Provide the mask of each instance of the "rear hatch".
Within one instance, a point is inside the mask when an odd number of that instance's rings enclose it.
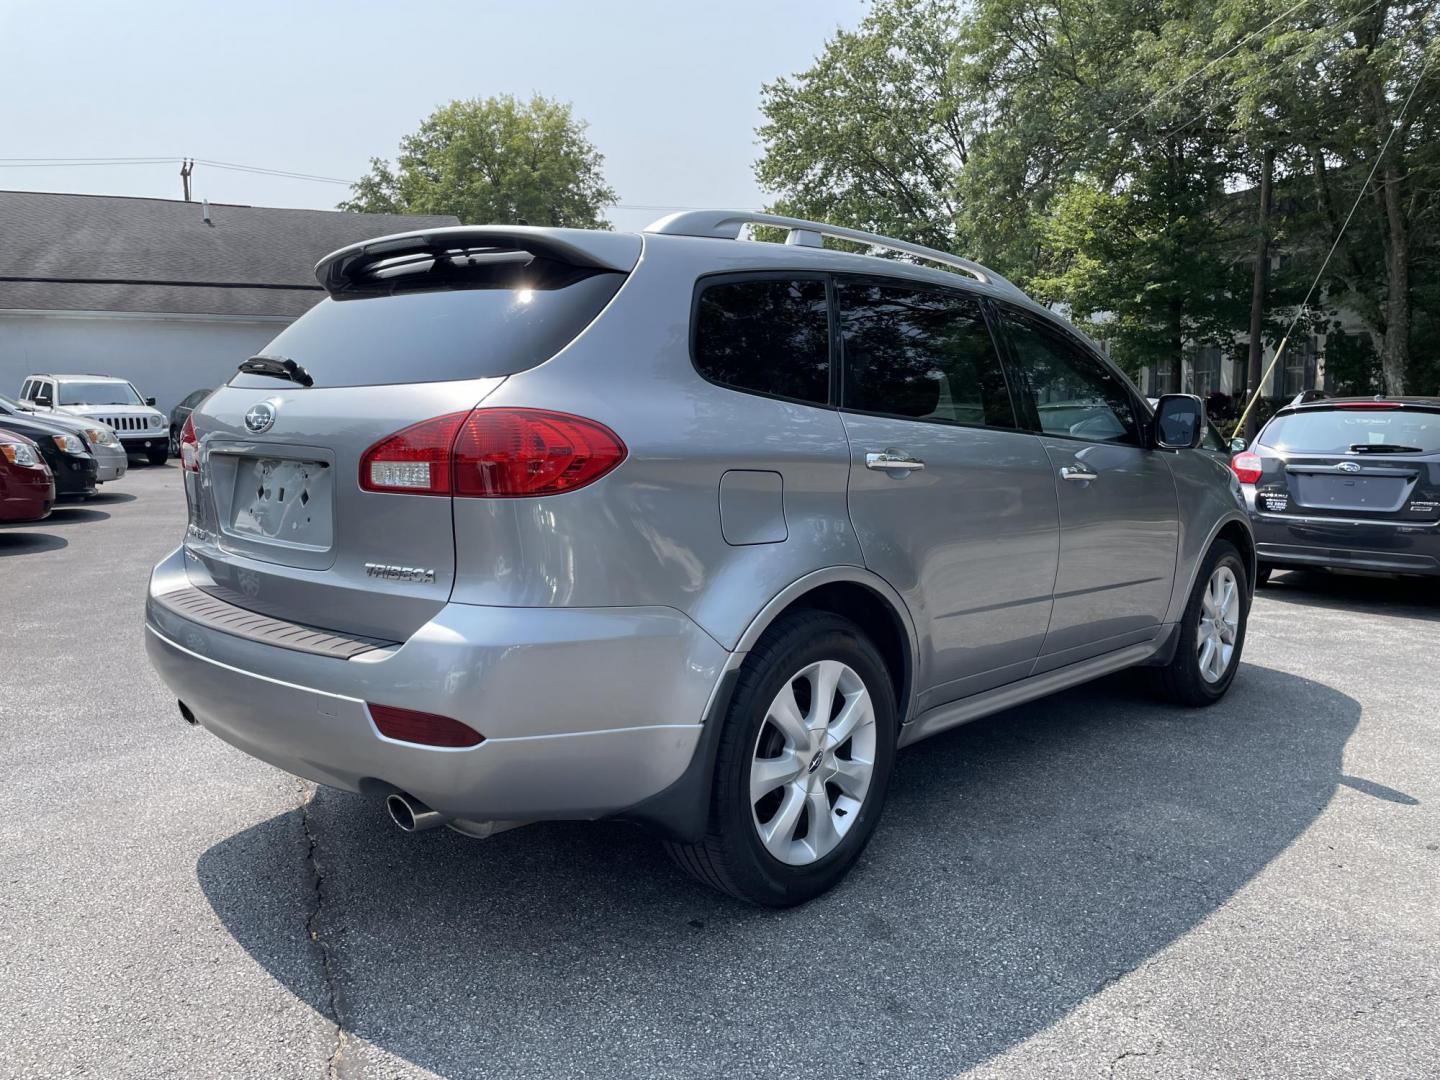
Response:
[[[1256,486],[1257,507],[1264,512],[1305,517],[1428,522],[1440,519],[1440,408],[1389,401],[1365,402],[1306,407],[1278,415],[1265,430],[1261,441],[1275,456],[1264,457],[1264,472]]]
[[[330,295],[275,339],[192,414],[198,468],[185,470],[191,520],[186,542],[192,584],[241,608],[303,625],[401,642],[437,613],[449,598],[456,566],[450,495],[368,490],[360,468],[367,449],[410,426],[475,408],[509,375],[543,363],[576,337],[610,301],[639,255],[639,238],[564,230],[460,228],[372,241],[329,256],[316,270]]]

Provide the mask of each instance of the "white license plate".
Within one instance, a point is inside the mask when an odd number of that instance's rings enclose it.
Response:
[[[331,488],[330,469],[322,463],[282,459],[242,458],[236,471],[231,530],[243,536],[306,546],[328,548],[331,543]]]

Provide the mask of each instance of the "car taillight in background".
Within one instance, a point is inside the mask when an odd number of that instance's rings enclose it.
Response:
[[[182,429],[180,440],[180,456],[182,468],[187,471],[199,473],[199,447],[192,416],[187,416]]]
[[[360,487],[368,491],[483,498],[518,498],[555,494],[578,489],[599,479],[621,463],[628,451],[618,436],[606,426],[590,419],[551,411],[520,408],[478,408],[467,413],[452,413],[407,427],[370,447],[360,459]]]
[[[1231,467],[1238,480],[1244,484],[1253,484],[1259,481],[1263,472],[1263,462],[1259,455],[1248,451],[1244,451],[1234,456],[1231,462]]]

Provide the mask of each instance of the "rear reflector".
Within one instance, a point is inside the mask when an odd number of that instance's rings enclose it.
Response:
[[[410,426],[374,444],[360,459],[360,487],[367,491],[480,498],[520,498],[562,493],[591,484],[622,463],[627,452],[625,445],[611,429],[595,421],[563,413],[523,408],[478,408],[467,413],[452,413]]]
[[[1253,484],[1259,481],[1263,473],[1263,462],[1259,455],[1246,451],[1235,455],[1231,462],[1231,469],[1242,484]]]
[[[378,730],[388,738],[424,745],[449,748],[473,747],[481,743],[484,737],[465,724],[447,717],[396,707],[367,703],[370,714]]]

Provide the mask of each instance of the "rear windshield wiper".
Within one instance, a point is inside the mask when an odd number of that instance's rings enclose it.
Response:
[[[1374,443],[1358,443],[1349,445],[1349,451],[1353,453],[1424,453],[1423,448],[1396,444]]]
[[[308,388],[314,385],[314,379],[305,368],[292,359],[257,355],[246,360],[239,365],[238,372],[286,379]]]

